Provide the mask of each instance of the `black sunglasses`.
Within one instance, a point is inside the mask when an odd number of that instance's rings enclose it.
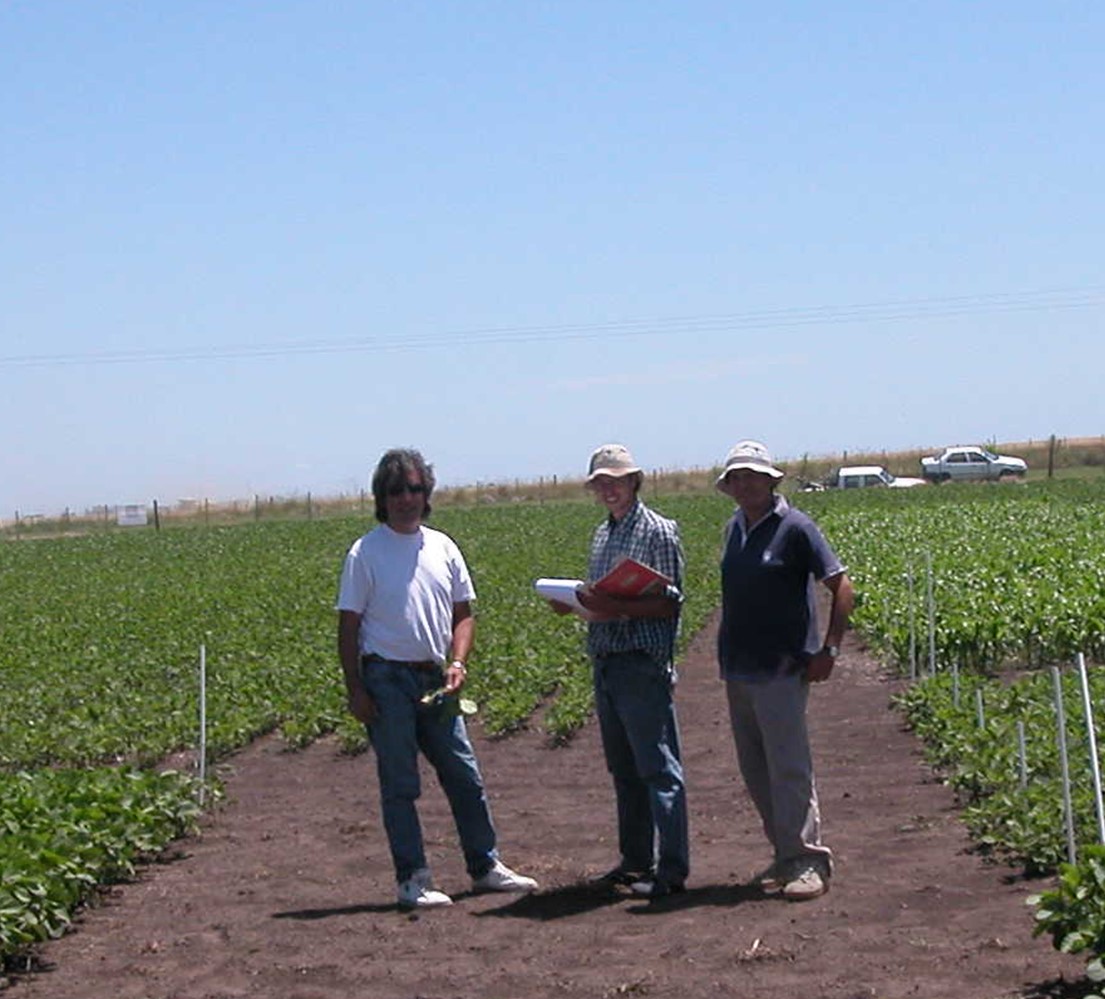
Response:
[[[388,487],[387,491],[387,495],[397,497],[407,493],[414,495],[426,494],[426,487],[422,484],[401,483]]]

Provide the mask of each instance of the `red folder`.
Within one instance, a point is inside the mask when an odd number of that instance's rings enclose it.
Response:
[[[629,597],[642,596],[661,592],[672,582],[669,578],[650,567],[631,558],[625,558],[594,584],[595,589],[612,596]]]

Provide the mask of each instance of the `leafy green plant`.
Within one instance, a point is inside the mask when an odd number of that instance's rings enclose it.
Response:
[[[67,926],[73,909],[99,885],[129,876],[140,858],[155,853],[191,827],[198,814],[194,781],[179,773],[102,767],[92,771],[49,770],[0,775],[0,935],[0,958],[34,942],[59,935]]]
[[[905,671],[910,665],[912,623],[914,651],[921,667],[927,666],[927,565],[932,566],[936,662],[941,669],[957,662],[963,669],[984,672],[1011,664],[1029,667],[1069,660],[1080,651],[1095,661],[1105,661],[1105,549],[1097,542],[1105,528],[1105,481],[1084,480],[987,487],[960,485],[904,490],[858,490],[802,495],[801,504],[813,511],[841,554],[862,597],[852,621],[872,645]]]
[[[301,746],[331,731],[349,752],[365,748],[365,730],[348,713],[334,646],[334,601],[341,561],[350,543],[373,524],[353,516],[316,521],[268,521],[231,527],[192,527],[153,532],[108,532],[1,547],[0,580],[5,596],[5,635],[0,660],[0,957],[62,931],[73,908],[97,885],[128,874],[135,863],[179,834],[196,811],[192,778],[157,776],[152,766],[178,750],[194,752],[198,741],[200,645],[206,649],[207,751],[211,761],[265,732],[278,730],[291,746]],[[477,584],[477,642],[464,695],[480,704],[479,724],[495,735],[529,723],[536,707],[546,707],[542,720],[553,739],[567,739],[591,711],[591,683],[581,624],[552,614],[532,589],[538,575],[579,575],[585,571],[589,536],[602,513],[592,501],[435,510],[434,524],[459,540]],[[683,636],[692,635],[713,607],[716,594],[716,543],[728,506],[717,496],[676,496],[655,503],[682,523],[689,562]]]
[[[1096,983],[1105,983],[1105,846],[1094,845],[1084,848],[1078,863],[1061,865],[1056,888],[1031,896],[1027,901],[1036,907],[1034,935],[1050,934],[1055,948],[1064,953],[1077,954],[1088,952],[1091,956],[1086,967],[1087,978]],[[1100,989],[1086,999],[1101,999],[1102,993]]]

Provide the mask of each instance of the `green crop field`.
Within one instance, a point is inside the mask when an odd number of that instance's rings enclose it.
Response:
[[[1062,869],[1058,887],[1037,897],[1037,932],[1050,934],[1059,950],[1090,955],[1089,975],[1105,976],[1105,846],[1099,845],[1091,761],[1087,752],[1089,723],[1071,662],[1080,653],[1100,665],[1105,657],[1105,486],[1100,477],[1021,485],[961,486],[876,492],[854,497],[815,495],[809,503],[849,564],[862,599],[853,622],[888,660],[927,675],[930,565],[933,616],[932,641],[936,670],[901,696],[899,704],[928,749],[931,761],[961,798],[966,823],[979,850],[1036,874]],[[1066,738],[1071,750],[1070,783],[1073,832],[1079,862],[1068,866],[1053,676],[1037,667],[1060,665]],[[1105,679],[1098,668],[1088,673],[1091,706],[1105,699]],[[1099,746],[1105,734],[1097,711],[1092,730]]]
[[[968,485],[810,495],[802,503],[814,513],[846,561],[863,599],[852,622],[891,660],[902,665],[909,661],[911,616],[925,628],[927,567],[931,562],[937,662],[979,669],[1068,661],[1080,651],[1100,662],[1105,658],[1105,480],[1067,480],[1048,483]]]
[[[208,750],[211,761],[265,732],[278,731],[293,747],[334,731],[350,750],[363,745],[363,732],[346,713],[335,653],[333,606],[341,561],[350,543],[372,524],[360,515],[319,519],[100,531],[83,536],[8,543],[0,547],[6,635],[0,659],[0,956],[61,931],[74,906],[96,885],[127,874],[136,862],[188,828],[198,814],[194,766],[181,764],[183,773],[158,771],[166,759],[194,760],[198,736],[198,667],[201,645],[206,649]],[[979,678],[1002,667],[1064,662],[1081,650],[1098,662],[1105,658],[1105,482],[1089,480],[1000,486],[967,486],[801,495],[847,563],[860,595],[854,624],[888,661],[907,668],[911,643],[927,653],[927,566],[932,565],[933,637],[939,676],[912,689],[938,695],[953,662]],[[532,590],[535,577],[583,575],[590,535],[602,511],[589,501],[442,507],[432,522],[456,538],[468,558],[478,590],[476,649],[471,662],[470,694],[480,704],[480,723],[493,734],[532,724],[556,739],[567,738],[591,710],[591,693],[582,622],[552,614]],[[651,505],[680,522],[687,556],[684,641],[698,629],[717,604],[719,535],[730,505],[716,493],[661,495]],[[1024,802],[981,773],[957,778],[972,807],[992,809],[971,822],[991,848],[1046,867],[1056,860],[1055,844],[1039,846],[1035,825],[1017,841],[999,805],[1024,810]],[[1034,796],[1051,779],[1045,738],[1033,743]],[[1004,753],[972,747],[966,753],[977,766]],[[910,708],[920,731],[926,709]],[[950,755],[936,760],[952,774]]]
[[[212,759],[276,729],[294,746],[335,730],[350,749],[363,745],[364,732],[346,713],[336,658],[334,601],[341,561],[350,543],[371,524],[357,516],[323,520],[266,522],[229,527],[118,531],[5,545],[0,550],[0,580],[5,602],[5,640],[0,656],[0,857],[0,955],[61,930],[72,907],[96,883],[125,874],[142,854],[157,849],[186,828],[196,815],[194,774],[156,774],[150,767],[198,743],[200,646],[204,646],[207,671],[207,746]],[[532,590],[537,575],[584,575],[590,534],[602,511],[593,502],[579,502],[442,509],[432,522],[455,537],[468,557],[478,591],[478,632],[469,685],[487,731],[500,734],[531,721],[535,712],[552,739],[566,738],[586,717],[592,704],[582,622],[554,615]],[[715,601],[717,549],[728,503],[717,495],[663,498],[654,504],[682,524],[688,560],[684,637],[698,629]]]

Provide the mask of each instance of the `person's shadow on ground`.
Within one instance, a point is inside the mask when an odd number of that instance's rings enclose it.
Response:
[[[749,885],[727,884],[698,886],[653,900],[645,900],[605,887],[595,887],[584,882],[571,884],[514,898],[501,906],[474,914],[480,917],[507,917],[548,921],[567,917],[627,902],[632,903],[625,911],[645,915],[662,913],[680,909],[708,906],[732,907],[749,901],[762,900],[766,897],[757,887]]]

